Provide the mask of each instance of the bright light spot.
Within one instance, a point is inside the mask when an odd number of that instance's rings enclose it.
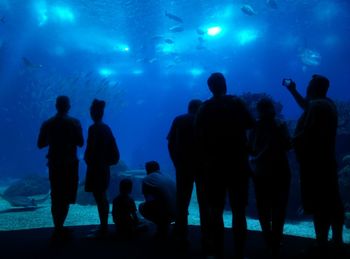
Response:
[[[215,36],[221,33],[222,32],[222,28],[219,26],[214,26],[216,27],[211,27],[207,29],[207,34],[210,36]]]
[[[129,52],[130,50],[129,46],[125,44],[120,44],[118,45],[113,49],[120,52]]]
[[[55,17],[62,21],[70,22],[74,22],[75,18],[75,17],[73,13],[70,9],[71,8],[65,7],[61,7],[57,6],[52,8],[52,11]]]
[[[190,70],[190,74],[195,77],[202,75],[204,71],[202,70],[204,69],[198,68],[194,68]]]
[[[258,36],[258,33],[254,30],[243,30],[239,32],[238,33],[237,35],[239,43],[242,45],[246,45],[246,44],[256,40]]]
[[[99,69],[99,74],[104,77],[108,77],[112,75],[113,73],[114,75],[114,71],[108,68],[103,68]]]
[[[143,70],[139,69],[135,69],[131,72],[135,75],[139,75],[143,74]]]

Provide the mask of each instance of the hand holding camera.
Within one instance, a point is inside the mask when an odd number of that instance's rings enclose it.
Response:
[[[296,86],[295,82],[291,79],[287,79],[285,77],[282,81],[282,85],[286,87],[289,91],[294,91],[296,90]]]

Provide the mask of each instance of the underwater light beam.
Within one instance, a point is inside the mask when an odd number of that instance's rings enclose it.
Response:
[[[72,11],[68,7],[64,7],[56,6],[57,7],[53,7],[52,10],[53,13],[59,20],[64,21],[70,22],[74,22],[75,18],[75,17]]]
[[[258,33],[254,30],[242,30],[237,34],[238,40],[241,45],[246,45],[246,44],[256,40],[258,36]]]
[[[207,34],[210,36],[216,36],[222,32],[222,28],[219,26],[214,26],[216,27],[211,27],[207,29]]]
[[[99,74],[104,77],[108,77],[112,75],[113,73],[114,75],[114,71],[108,68],[100,68],[99,70]]]

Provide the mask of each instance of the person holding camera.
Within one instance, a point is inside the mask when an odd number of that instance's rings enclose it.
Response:
[[[328,245],[328,233],[331,226],[332,228],[333,241],[336,245],[340,245],[344,242],[342,235],[344,219],[344,208],[340,197],[337,171],[336,152],[335,148],[338,117],[336,106],[332,100],[327,95],[330,83],[326,77],[319,75],[313,75],[308,85],[306,97],[302,97],[300,93],[297,91],[295,82],[289,79],[285,79],[283,83],[299,105],[304,111],[298,121],[293,140],[293,144],[300,167],[300,177],[302,204],[305,213],[313,216],[314,225],[317,242],[322,251],[326,250]]]

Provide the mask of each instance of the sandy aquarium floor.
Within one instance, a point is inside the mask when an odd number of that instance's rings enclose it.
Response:
[[[50,227],[53,227],[50,209],[50,199],[49,199],[36,208],[14,208],[6,201],[0,198],[0,231],[26,229]],[[66,226],[83,225],[90,225],[99,224],[99,221],[96,206],[89,205],[85,206],[79,205],[72,205],[69,212],[66,222]],[[312,222],[304,221],[299,221],[301,222],[285,223],[284,234],[291,235],[314,238],[314,231]],[[198,204],[194,201],[192,201],[189,210],[189,224],[194,225],[199,225],[199,219]],[[261,230],[258,220],[252,219],[248,219],[248,226],[249,230]],[[224,216],[224,222],[226,227],[232,227],[231,214],[229,211],[225,211]],[[350,243],[350,229],[344,229],[344,240],[346,243]],[[110,214],[109,222],[112,223],[112,219]],[[5,189],[0,187],[0,193]]]

